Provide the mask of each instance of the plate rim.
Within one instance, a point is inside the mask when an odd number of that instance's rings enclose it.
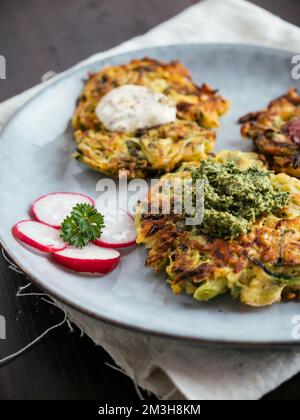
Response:
[[[150,328],[137,326],[124,321],[116,321],[107,316],[102,315],[83,307],[79,304],[72,301],[49,288],[38,279],[34,273],[30,273],[23,267],[22,263],[7,250],[4,238],[0,237],[0,244],[5,252],[18,266],[27,277],[37,286],[42,290],[46,291],[52,297],[78,311],[83,314],[125,330],[156,337],[167,340],[172,340],[180,342],[191,343],[195,345],[244,349],[260,350],[273,349],[300,348],[300,340],[268,341],[264,342],[258,341],[246,341],[199,338],[189,335],[179,335],[175,333],[158,331]],[[280,48],[252,44],[230,43],[215,43],[206,42],[202,43],[191,43],[169,44],[158,46],[153,46],[126,51],[118,53],[114,53],[83,65],[64,72],[52,81],[51,80],[44,86],[31,98],[24,103],[6,122],[0,132],[0,141],[9,127],[23,110],[50,88],[79,73],[106,60],[116,57],[121,58],[129,54],[140,53],[145,52],[146,56],[148,51],[167,48],[177,47],[188,48],[198,46],[209,46],[219,48],[233,48],[237,49],[241,48],[249,50],[258,50],[268,52],[275,52],[280,55],[297,54],[293,51]]]

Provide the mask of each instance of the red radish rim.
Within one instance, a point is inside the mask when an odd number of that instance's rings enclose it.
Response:
[[[49,253],[53,253],[62,251],[67,248],[67,244],[66,243],[64,247],[58,248],[53,247],[40,244],[40,243],[30,238],[18,229],[19,225],[25,222],[33,222],[38,223],[42,225],[46,225],[45,224],[38,221],[28,220],[21,220],[12,227],[12,233],[15,238],[25,244],[42,252]]]
[[[117,243],[119,244],[113,243],[109,243],[101,240],[101,238],[100,238],[95,241],[94,242],[95,245],[100,247],[111,248],[126,248],[132,246],[136,244],[136,240],[124,243]]]
[[[63,255],[59,252],[65,251],[63,250],[52,253],[54,260],[59,264],[73,271],[78,272],[94,274],[107,274],[114,270],[119,264],[121,260],[121,254],[117,251],[118,255],[114,258],[105,259],[97,258],[93,259],[79,258]]]
[[[47,223],[41,220],[38,216],[35,210],[35,206],[38,202],[46,197],[54,195],[62,194],[69,195],[76,195],[81,196],[89,200],[91,205],[96,206],[94,201],[93,198],[83,193],[67,192],[51,192],[53,193],[48,193],[41,196],[34,201],[32,205],[30,210],[35,220],[45,225],[52,227],[56,229],[60,229],[61,226],[59,225],[54,226]]]

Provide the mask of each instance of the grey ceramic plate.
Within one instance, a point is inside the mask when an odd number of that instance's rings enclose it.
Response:
[[[88,278],[66,271],[53,263],[50,259],[33,254],[21,246],[11,235],[11,228],[14,223],[28,216],[28,208],[35,198],[45,193],[55,191],[68,191],[85,192],[97,198],[96,183],[101,176],[69,158],[74,147],[71,130],[67,127],[84,79],[89,71],[100,70],[103,65],[124,63],[133,58],[148,56],[163,60],[180,59],[187,65],[198,84],[204,81],[220,89],[221,93],[232,101],[232,112],[223,119],[217,149],[234,149],[251,150],[251,142],[242,142],[236,122],[239,116],[265,106],[269,100],[283,93],[291,86],[300,87],[300,83],[291,78],[291,53],[270,49],[233,45],[184,45],[150,49],[114,56],[74,72],[61,80],[50,85],[22,108],[7,124],[0,137],[0,240],[9,254],[40,287],[56,297],[78,309],[95,317],[126,327],[145,332],[198,342],[227,344],[232,346],[241,345],[263,346],[294,345],[300,343],[292,339],[292,318],[300,312],[300,303],[282,303],[269,308],[257,309],[245,307],[228,297],[222,297],[208,303],[197,303],[187,296],[175,296],[160,278],[144,267],[145,252],[140,247],[124,257],[118,269],[103,278]]]

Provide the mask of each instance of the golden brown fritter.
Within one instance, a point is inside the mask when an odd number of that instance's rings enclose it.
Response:
[[[208,300],[218,295],[228,292],[243,303],[252,306],[266,306],[279,301],[283,296],[289,299],[298,297],[300,289],[300,181],[283,173],[270,175],[271,184],[277,191],[289,193],[288,205],[278,213],[265,214],[253,224],[248,234],[231,239],[205,235],[196,227],[190,227],[182,223],[182,215],[174,214],[157,214],[154,207],[148,212],[152,203],[159,203],[160,207],[164,199],[162,195],[162,187],[167,181],[176,182],[190,177],[191,170],[197,167],[197,163],[190,163],[181,167],[177,172],[164,175],[158,184],[150,191],[148,196],[138,207],[136,216],[137,242],[144,245],[150,252],[145,264],[159,272],[164,270],[174,293],[185,291],[197,300]],[[219,162],[233,161],[243,170],[252,167],[257,167],[261,170],[267,170],[259,155],[253,153],[231,152],[223,151],[212,160]]]
[[[282,172],[287,173],[293,176],[300,177],[300,97],[296,89],[290,89],[286,94],[270,102],[268,108],[262,111],[251,113],[241,118],[239,122],[243,124],[241,130],[243,136],[252,139],[254,144],[258,151],[266,156],[272,168],[277,172]]]
[[[112,175],[118,175],[119,170],[125,170],[131,178],[144,177],[157,170],[168,171],[172,170],[184,161],[198,161],[207,157],[213,148],[216,136],[212,129],[219,127],[219,119],[229,108],[229,102],[217,94],[215,90],[205,84],[199,87],[195,85],[188,70],[179,62],[164,63],[146,58],[141,60],[134,60],[125,65],[105,68],[100,72],[90,75],[79,98],[73,121],[77,146],[77,151],[73,156],[94,169]],[[177,119],[172,123],[130,133],[123,133],[108,131],[100,121],[95,113],[95,109],[101,98],[113,89],[126,84],[142,85],[156,92],[162,93],[171,99],[177,106]]]

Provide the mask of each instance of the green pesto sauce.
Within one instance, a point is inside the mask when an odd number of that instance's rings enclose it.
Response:
[[[227,239],[231,239],[240,235],[247,234],[253,225],[261,216],[271,214],[277,213],[288,204],[289,200],[290,194],[286,192],[279,192],[273,186],[270,179],[271,173],[267,171],[263,171],[255,167],[251,167],[246,170],[242,170],[236,166],[235,162],[230,161],[224,164],[210,160],[202,162],[199,168],[193,171],[193,181],[200,180],[203,182],[204,190],[204,221],[197,229],[202,233]]]

